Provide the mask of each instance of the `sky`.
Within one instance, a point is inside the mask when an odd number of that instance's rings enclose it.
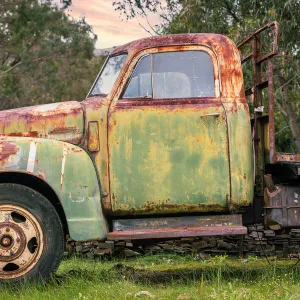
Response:
[[[112,5],[113,0],[73,0],[71,10],[67,12],[76,18],[84,16],[88,24],[92,26],[95,33],[98,37],[98,40],[96,44],[96,48],[99,49],[107,48],[121,45],[140,38],[151,36],[146,30],[141,27],[136,19],[127,21],[122,21],[119,12],[115,11]],[[149,15],[148,18],[150,23],[153,27],[157,24],[159,24],[159,17],[154,15]],[[146,20],[139,18],[140,23],[148,29],[150,29]]]

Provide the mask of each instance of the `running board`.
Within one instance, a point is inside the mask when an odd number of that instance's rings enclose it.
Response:
[[[138,230],[116,231],[108,233],[108,240],[132,240],[145,239],[174,238],[187,237],[210,236],[235,235],[243,235],[247,234],[247,228],[243,226],[224,226],[220,227],[205,227],[183,228],[171,228],[165,229],[143,230]]]
[[[174,238],[186,237],[209,236],[236,235],[242,235],[247,234],[247,228],[242,225],[242,215],[217,215],[215,216],[203,216],[156,218],[134,219],[129,219],[113,220],[113,231],[108,234],[108,240],[128,240]]]

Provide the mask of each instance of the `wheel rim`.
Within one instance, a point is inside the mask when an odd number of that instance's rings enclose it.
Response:
[[[43,233],[40,225],[36,218],[28,211],[16,205],[10,205],[0,205],[0,279],[10,279],[19,277],[30,271],[37,263],[43,250]]]

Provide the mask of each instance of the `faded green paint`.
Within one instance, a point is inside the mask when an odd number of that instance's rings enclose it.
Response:
[[[114,212],[151,213],[195,211],[220,211],[229,209],[230,188],[228,155],[227,150],[227,131],[223,108],[217,100],[209,106],[201,104],[174,106],[161,105],[154,108],[150,106],[118,109],[118,105],[122,105],[121,100],[110,113],[109,152],[110,178],[111,186],[112,204]],[[219,113],[219,116],[205,116],[203,115]]]
[[[109,179],[108,158],[107,135],[107,123],[109,103],[111,103],[108,100],[102,97],[96,97],[94,98],[90,98],[82,102],[85,112],[85,123],[87,128],[89,122],[97,121],[99,126],[99,146],[100,150],[97,152],[91,152],[90,155],[94,163],[94,165],[98,173],[98,178],[101,189],[102,197],[102,206],[104,213],[111,213],[111,204],[109,194]],[[82,146],[83,148],[88,149],[88,139],[84,139]]]
[[[246,207],[252,204],[254,193],[254,174],[253,155],[250,122],[248,108],[246,104],[240,103],[226,103],[223,104],[226,111],[228,125],[230,157],[231,175],[231,208],[235,210],[242,206],[242,207]]]
[[[105,239],[107,235],[108,230],[106,222],[102,213],[100,198],[100,193],[98,181],[93,163],[87,153],[79,147],[67,143],[46,139],[39,139],[12,137],[0,138],[0,145],[2,156],[0,168],[2,172],[9,171],[22,172],[34,175],[42,179],[51,186],[57,195],[62,205],[67,219],[69,231],[72,238],[76,240]],[[3,156],[3,153],[9,153],[9,156]]]

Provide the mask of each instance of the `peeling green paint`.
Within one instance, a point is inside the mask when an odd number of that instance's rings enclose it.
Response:
[[[217,204],[222,210],[229,209],[228,197],[230,193],[229,166],[227,148],[227,131],[223,108],[217,102],[209,107],[200,104],[191,106],[181,107],[158,106],[154,108],[148,107],[140,107],[120,110],[116,109],[111,113],[110,120],[111,126],[109,136],[109,159],[111,179],[111,189],[113,210],[132,211],[136,213],[148,212],[152,213],[189,211],[207,211],[208,206],[214,209]],[[219,116],[200,116],[218,112]]]
[[[0,168],[0,172],[11,171],[28,173],[43,179],[56,193],[62,205],[67,219],[70,235],[74,240],[105,239],[108,231],[106,222],[102,213],[99,186],[93,163],[87,153],[79,147],[63,142],[46,139],[38,139],[15,137],[0,138],[0,147],[3,153],[4,146],[16,150],[7,157],[2,156]]]

